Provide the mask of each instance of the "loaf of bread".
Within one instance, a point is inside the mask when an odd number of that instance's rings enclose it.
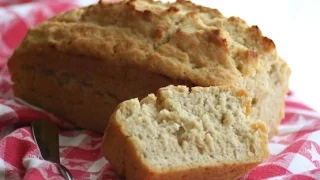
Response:
[[[137,98],[125,101],[118,106],[111,118],[103,139],[102,150],[116,172],[128,180],[207,180],[218,180],[236,179],[265,159],[269,155],[267,127],[263,121],[251,120],[249,116],[251,109],[251,99],[246,91],[231,87],[193,87],[189,93],[189,88],[185,86],[169,86],[158,90],[157,95],[151,94],[139,102]]]
[[[205,86],[233,85],[247,90],[252,98],[252,118],[264,121],[270,129],[270,135],[276,133],[278,124],[283,117],[284,104],[283,99],[287,91],[290,71],[285,61],[280,58],[273,42],[262,34],[257,26],[249,27],[242,19],[235,17],[226,18],[217,10],[196,5],[191,2],[180,0],[174,3],[163,3],[150,0],[126,0],[115,3],[105,3],[101,1],[97,4],[60,14],[31,29],[21,44],[16,50],[8,62],[9,70],[12,76],[14,95],[54,113],[72,122],[80,127],[103,132],[108,124],[108,120],[118,103],[136,97],[142,98],[150,93],[154,93],[160,88],[169,85]]]

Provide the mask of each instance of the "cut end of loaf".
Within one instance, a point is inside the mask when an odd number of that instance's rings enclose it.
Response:
[[[132,150],[129,157],[123,154],[124,162],[126,158],[134,158],[131,163],[137,164],[146,174],[170,174],[170,178],[178,178],[172,175],[172,172],[176,171],[180,173],[192,169],[203,168],[211,170],[213,172],[219,169],[224,172],[237,170],[231,168],[243,164],[251,164],[246,170],[251,168],[258,163],[264,160],[268,155],[267,141],[268,142],[266,125],[262,122],[249,120],[248,114],[251,104],[251,99],[244,90],[239,89],[232,87],[198,87],[190,88],[183,86],[168,86],[159,90],[156,96],[151,94],[139,102],[137,98],[123,102],[116,111],[106,132],[103,145],[105,150],[112,145],[108,141],[108,132],[115,124],[122,132],[124,137],[127,137],[123,148],[128,151]],[[104,153],[112,165],[113,163],[110,152]],[[129,168],[122,171],[123,175],[129,176],[130,172]],[[235,177],[241,175],[246,171],[234,174]],[[192,177],[199,177],[194,175],[197,171],[192,174],[188,174]]]

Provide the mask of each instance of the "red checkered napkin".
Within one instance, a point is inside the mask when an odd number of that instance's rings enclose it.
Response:
[[[60,145],[61,163],[67,167],[72,173],[76,179],[118,179],[106,159],[104,159],[100,151],[101,141],[101,135],[89,131],[81,130],[74,130],[72,125],[38,108],[27,105],[12,97],[10,78],[6,66],[7,59],[11,54],[13,50],[21,41],[25,35],[28,28],[37,24],[59,12],[64,11],[80,6],[96,2],[95,0],[74,0],[66,1],[60,0],[56,1],[44,0],[39,0],[31,2],[31,0],[0,0],[0,180],[5,179],[62,179],[56,167],[51,163],[40,159],[40,153],[31,135],[29,124],[32,119],[41,119],[50,120],[69,130],[60,132]],[[320,114],[307,107],[291,93],[286,100],[286,117],[282,122],[280,128],[280,133],[271,139],[269,146],[271,153],[271,157],[248,173],[243,179],[253,180],[266,179],[303,180],[316,179],[320,179]]]

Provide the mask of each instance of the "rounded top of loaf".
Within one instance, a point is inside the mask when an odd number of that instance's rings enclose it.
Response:
[[[179,0],[174,3],[165,3],[148,0],[125,0],[120,2],[108,3],[101,1],[94,5],[73,10],[56,16],[30,30],[20,47],[16,50],[15,54],[30,52],[55,50],[64,53],[88,56],[95,59],[126,66],[138,66],[174,79],[188,80],[195,84],[205,86],[213,85],[232,84],[241,78],[254,75],[274,62],[279,60],[274,43],[262,34],[257,26],[249,27],[242,19],[235,17],[225,17],[218,10],[196,5],[188,1]]]

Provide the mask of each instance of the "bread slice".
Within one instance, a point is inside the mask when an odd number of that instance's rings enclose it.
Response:
[[[112,116],[103,138],[102,151],[104,155],[119,175],[125,176],[127,180],[203,180],[207,179],[218,180],[237,179],[269,156],[267,128],[264,122],[252,120],[248,117],[251,110],[251,99],[246,91],[233,87],[194,87],[190,90],[185,86],[168,86],[159,90],[157,96],[150,94],[139,102],[138,99],[127,100],[120,104]]]
[[[80,127],[97,131],[103,132],[113,111],[120,102],[133,98],[142,98],[151,93],[155,93],[159,88],[169,85],[205,86],[232,85],[246,89],[252,98],[252,118],[264,121],[270,127],[270,134],[276,133],[278,125],[283,116],[284,103],[283,99],[287,91],[290,71],[285,61],[281,59],[276,50],[275,45],[269,38],[264,37],[257,26],[250,27],[240,18],[223,16],[218,10],[196,5],[191,2],[180,0],[174,3],[163,3],[150,0],[125,0],[114,3],[99,3],[58,15],[31,29],[22,43],[15,51],[8,64],[12,77],[14,94],[30,103],[48,110],[72,122]]]

